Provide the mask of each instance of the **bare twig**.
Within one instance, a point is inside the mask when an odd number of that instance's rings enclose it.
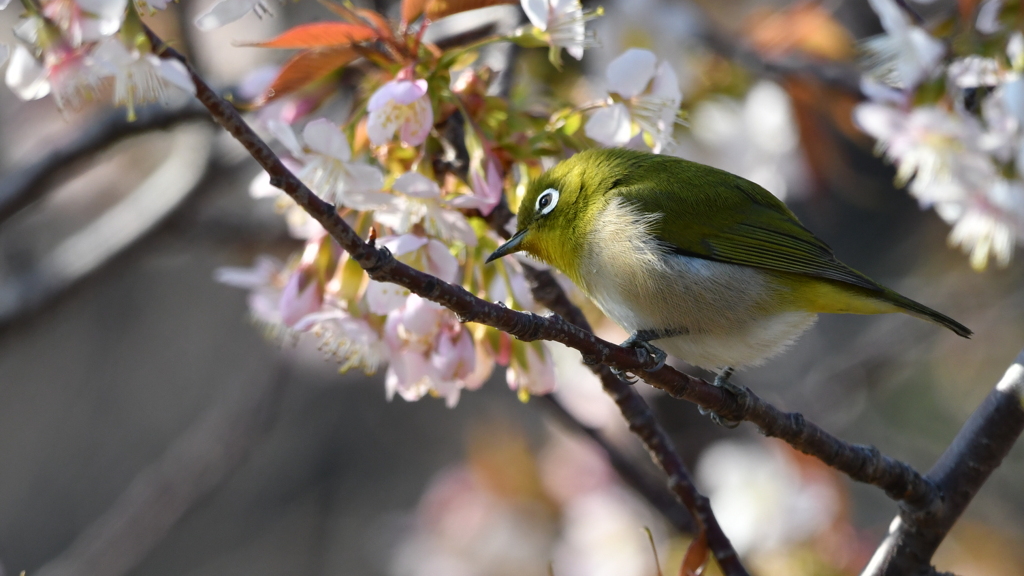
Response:
[[[275,420],[287,377],[284,366],[256,382],[241,382],[179,437],[158,460],[139,473],[113,506],[78,536],[68,550],[33,573],[39,576],[118,576],[129,573],[165,536],[187,511],[218,486],[244,462],[251,449],[262,439]]]
[[[5,176],[0,182],[0,223],[47,194],[56,180],[66,173],[67,168],[75,163],[103,150],[122,139],[160,129],[166,129],[184,122],[209,118],[208,114],[202,107],[191,105],[177,109],[166,109],[158,104],[139,109],[137,121],[131,122],[127,120],[123,110],[115,110],[86,128],[71,142],[50,152],[33,163]]]
[[[583,352],[586,356],[622,369],[639,370],[653,362],[634,350],[613,345],[598,338],[591,333],[556,316],[546,317],[522,313],[480,299],[460,286],[449,284],[397,261],[388,250],[369,245],[339,216],[334,207],[318,197],[288,170],[262,139],[255,134],[231,105],[220,97],[189,65],[187,59],[147,29],[151,42],[161,56],[177,59],[188,67],[199,100],[210,112],[214,119],[240,142],[270,175],[272,184],[285,192],[326,230],[374,280],[398,284],[424,298],[440,304],[456,313],[462,322],[474,321],[494,327],[526,341],[543,339],[558,341]],[[654,420],[650,410],[634,389],[608,373],[602,380],[629,422],[632,430],[638,434],[669,476],[671,489],[709,533],[709,545],[720,565],[728,576],[746,574],[728,540],[718,527],[706,498],[697,492],[680,458],[674,452],[667,436]]]
[[[1020,353],[997,385],[969,418],[946,451],[926,476],[938,486],[942,494],[941,506],[929,513],[904,509],[890,527],[890,531],[863,572],[863,576],[912,576],[935,573],[930,565],[932,557],[941,542],[994,469],[998,467],[1024,429],[1024,352]]]

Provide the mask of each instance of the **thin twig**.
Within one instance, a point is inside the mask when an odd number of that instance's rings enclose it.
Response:
[[[494,327],[526,341],[545,339],[558,341],[583,352],[586,356],[622,369],[640,370],[653,362],[634,350],[613,345],[598,338],[591,333],[556,316],[546,317],[522,313],[480,299],[460,286],[449,284],[400,262],[386,249],[369,245],[339,216],[334,207],[318,197],[286,168],[265,142],[256,135],[231,105],[220,97],[191,67],[183,56],[147,29],[152,44],[159,55],[176,59],[188,67],[199,100],[210,112],[214,119],[240,142],[270,175],[272,184],[286,193],[327,231],[374,280],[398,284],[424,298],[440,304],[456,313],[462,322],[474,321]],[[633,388],[614,377],[604,368],[607,375],[602,381],[630,423],[631,429],[638,434],[669,476],[671,489],[709,533],[709,546],[725,573],[729,576],[747,575],[727,539],[718,527],[707,499],[697,492],[680,458],[674,453],[667,435],[654,420],[650,409]]]
[[[930,564],[933,555],[956,521],[990,475],[1000,464],[1024,429],[1024,351],[1021,351],[1002,379],[970,417],[947,449],[926,477],[938,486],[942,494],[941,506],[931,513],[903,509],[890,528],[889,534],[880,545],[871,561],[862,574],[866,576],[912,576],[935,573]]]

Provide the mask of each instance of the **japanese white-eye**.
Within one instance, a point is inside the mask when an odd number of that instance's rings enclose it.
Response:
[[[756,365],[786,348],[823,313],[875,314],[901,312],[945,326],[960,336],[969,337],[973,332],[953,319],[888,289],[839,261],[828,246],[803,226],[785,204],[759,185],[724,171],[675,157],[618,149],[583,151],[553,167],[531,184],[518,211],[518,231],[489,257],[489,261],[521,250],[559,269],[574,281],[608,316],[633,336],[626,343],[657,352],[648,342],[693,365],[710,369],[726,369],[725,379],[734,367]]]

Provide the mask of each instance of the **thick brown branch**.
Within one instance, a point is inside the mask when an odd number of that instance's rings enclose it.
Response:
[[[1024,429],[1024,351],[1022,351],[997,385],[969,418],[946,451],[926,476],[938,486],[942,496],[940,506],[935,510],[928,512],[903,509],[890,528],[890,533],[882,543],[864,572],[863,576],[913,576],[935,573],[930,565],[933,554],[967,506],[993,471],[998,467]]]

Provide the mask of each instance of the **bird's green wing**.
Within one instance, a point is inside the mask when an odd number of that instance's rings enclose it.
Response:
[[[626,182],[611,193],[621,197],[645,214],[656,213],[665,215],[654,226],[654,234],[674,251],[680,254],[718,261],[835,280],[881,292],[882,287],[838,260],[829,246],[806,229],[783,203],[759,185],[724,171],[679,159],[666,160],[667,165],[657,172],[657,177],[642,184]]]

